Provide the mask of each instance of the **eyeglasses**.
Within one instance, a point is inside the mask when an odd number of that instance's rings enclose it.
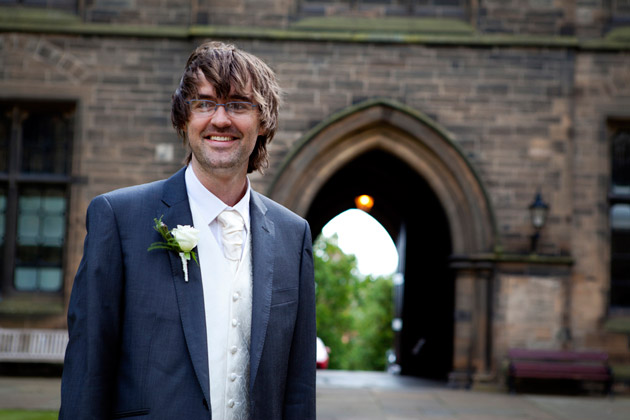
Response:
[[[196,114],[207,116],[213,115],[220,106],[223,106],[227,113],[232,116],[238,116],[245,115],[252,112],[258,106],[249,102],[228,102],[224,104],[219,103],[209,100],[195,99],[187,101],[190,106],[191,111]]]

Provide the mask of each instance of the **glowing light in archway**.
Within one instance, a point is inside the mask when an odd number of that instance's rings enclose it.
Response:
[[[355,198],[355,204],[357,208],[366,212],[370,212],[370,211],[374,205],[374,198],[368,195],[364,194]]]

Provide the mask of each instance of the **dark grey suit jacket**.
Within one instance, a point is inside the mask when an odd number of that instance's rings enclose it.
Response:
[[[153,228],[153,220],[162,216],[169,228],[193,224],[182,169],[168,180],[122,189],[95,198],[88,209],[84,254],[75,279],[68,312],[69,343],[66,354],[62,382],[60,419],[71,420],[120,418],[133,419],[211,419],[206,333],[200,266],[189,262],[189,282],[185,283],[180,259],[174,252],[163,250],[146,251],[150,244],[162,239]],[[252,191],[250,208],[252,244],[253,284],[250,379],[251,420],[315,420],[315,309],[311,233],[306,221],[265,197]]]

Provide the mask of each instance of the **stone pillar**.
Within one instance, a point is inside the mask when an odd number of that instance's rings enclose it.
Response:
[[[488,263],[474,264],[467,262],[459,262],[452,265],[457,270],[455,284],[454,347],[453,370],[449,376],[449,383],[453,386],[459,387],[461,386],[470,387],[474,381],[480,380],[489,375],[491,368],[492,295],[492,265]]]
[[[454,346],[453,361],[453,370],[449,376],[449,383],[454,386],[470,386],[472,379],[473,366],[472,365],[472,355],[475,341],[473,323],[474,297],[475,299],[474,286],[475,284],[473,271],[458,271],[455,282]]]

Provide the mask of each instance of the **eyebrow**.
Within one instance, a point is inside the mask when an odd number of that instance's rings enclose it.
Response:
[[[238,94],[234,94],[227,97],[227,101],[235,101],[233,100],[240,101],[253,102],[252,99],[246,96]],[[215,102],[219,99],[215,97],[216,96],[199,93],[198,95],[198,99],[202,99],[215,101]]]
[[[246,96],[238,94],[236,94],[228,97],[228,99],[232,99],[242,101],[253,102],[252,99]]]

